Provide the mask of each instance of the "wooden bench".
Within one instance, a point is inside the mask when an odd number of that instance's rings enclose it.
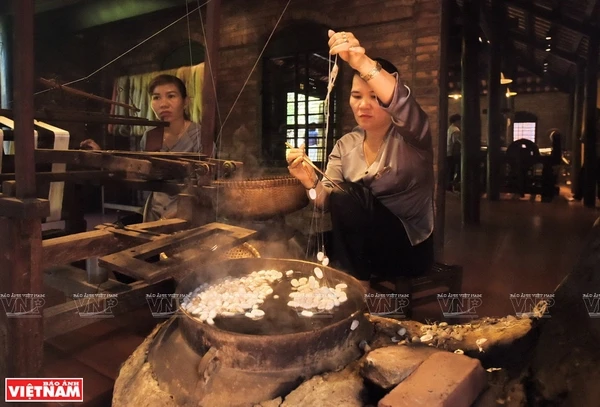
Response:
[[[398,283],[387,278],[383,277],[376,277],[371,280],[371,286],[376,290],[383,293],[399,293],[399,291],[404,291],[408,288],[410,296],[410,303],[411,307],[417,306],[437,300],[437,295],[445,293],[460,293],[462,285],[462,267],[457,265],[447,265],[439,263],[435,263],[430,273],[421,276],[406,280],[400,283],[405,287],[399,290]]]

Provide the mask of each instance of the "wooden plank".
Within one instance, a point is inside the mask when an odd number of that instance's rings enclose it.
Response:
[[[59,305],[44,309],[44,340],[63,334],[96,322],[102,317],[108,317],[120,315],[147,305],[146,295],[153,293],[174,293],[174,287],[172,281],[163,281],[156,284],[150,285],[143,282],[137,282],[130,284],[125,292],[106,291],[95,297],[85,297]],[[91,314],[95,309],[101,313],[96,318]],[[107,311],[102,315],[102,310]]]
[[[44,240],[42,243],[43,250],[42,263],[45,267],[49,267],[66,264],[96,256],[102,256],[124,248],[124,242],[109,231],[99,230],[86,232]]]

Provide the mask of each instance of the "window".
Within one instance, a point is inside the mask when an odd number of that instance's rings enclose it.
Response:
[[[323,37],[327,39],[327,28],[310,22],[303,22],[282,30],[270,44],[266,51],[263,68],[262,99],[263,131],[263,160],[265,165],[277,166],[285,164],[285,141],[297,147],[304,143],[309,158],[318,165],[324,162],[333,145],[333,141],[336,137],[336,129],[334,121],[336,108],[336,92],[339,87],[334,87],[328,113],[325,106],[330,59]],[[325,134],[326,126],[326,112],[330,115],[329,134]],[[300,36],[303,40],[297,41]]]
[[[513,141],[521,139],[526,139],[536,144],[537,124],[538,119],[536,115],[530,112],[524,111],[517,111],[514,116],[513,131]]]
[[[536,141],[536,122],[515,122],[513,130],[513,140],[526,139],[531,141],[535,143]]]
[[[326,121],[324,112],[325,104],[325,100],[312,96],[307,97],[303,94],[298,94],[291,92],[287,92],[287,104],[286,137],[288,142],[293,145],[298,146],[304,143],[309,157],[313,162],[323,162],[325,155],[325,139],[324,134]]]

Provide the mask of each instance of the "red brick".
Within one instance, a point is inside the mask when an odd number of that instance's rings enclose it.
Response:
[[[378,407],[470,407],[486,386],[486,377],[485,372],[479,360],[448,352],[439,352],[432,355],[420,365],[418,369],[408,378],[401,383],[378,403]]]

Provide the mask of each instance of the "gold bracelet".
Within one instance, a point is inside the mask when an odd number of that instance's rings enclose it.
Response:
[[[381,64],[377,61],[376,60],[376,65],[366,74],[360,74],[360,78],[368,82],[370,80],[374,77],[379,74],[382,68]]]

